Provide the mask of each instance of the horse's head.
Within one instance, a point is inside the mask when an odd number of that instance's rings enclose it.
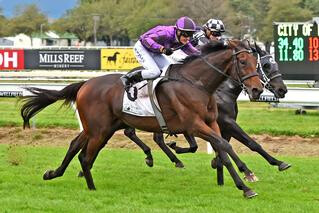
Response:
[[[286,93],[287,93],[287,88],[283,81],[282,77],[279,71],[277,62],[273,59],[272,55],[269,54],[265,51],[261,50],[261,49],[255,42],[255,48],[259,58],[258,69],[257,69],[260,76],[260,79],[264,82],[265,88],[272,92],[277,98],[284,98]]]
[[[232,78],[236,79],[239,83],[243,85],[244,88],[247,92],[251,100],[252,99],[258,99],[260,95],[263,91],[263,87],[260,81],[258,73],[256,72],[257,62],[256,57],[252,53],[252,51],[248,44],[248,43],[238,40],[234,39],[228,41],[228,47],[233,51],[232,55],[233,59],[232,68],[229,74]]]

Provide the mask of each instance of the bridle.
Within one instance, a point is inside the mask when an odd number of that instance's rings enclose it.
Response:
[[[265,63],[263,63],[263,59],[270,58],[272,59],[272,56],[269,54],[262,56],[259,55],[259,53],[257,53],[257,69],[258,69],[260,73],[262,78],[261,79],[262,84],[263,82],[264,87],[270,90],[271,91],[273,91],[273,89],[271,85],[270,84],[271,81],[277,78],[282,76],[278,71],[278,69],[274,69],[270,68],[270,73],[269,71],[268,76],[263,69],[263,67]],[[269,62],[272,64],[274,63]],[[268,61],[270,61],[269,59]]]
[[[271,72],[269,72],[268,77],[266,74],[263,69],[263,65],[266,63],[262,63],[262,59],[267,58],[272,58],[272,55],[268,54],[260,57],[258,53],[258,58],[259,58],[258,60],[260,65],[260,69],[263,75],[264,80],[265,78],[265,83],[269,83],[270,81],[274,79],[282,76],[278,71],[278,69],[271,69],[270,68]],[[275,71],[272,71],[273,70]]]
[[[233,50],[232,56],[233,64],[237,65],[235,67],[238,78],[239,79],[235,79],[214,65],[210,63],[207,59],[208,56],[200,56],[201,59],[210,67],[222,75],[231,80],[235,83],[240,86],[244,89],[246,89],[246,87],[243,82],[246,80],[255,76],[259,76],[259,74],[255,71],[246,75],[242,77],[240,75],[240,69],[238,64],[238,60],[237,56],[242,53],[246,52],[247,53],[251,54],[254,52],[251,50],[245,49],[237,51]]]

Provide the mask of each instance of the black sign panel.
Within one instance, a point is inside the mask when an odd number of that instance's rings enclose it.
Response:
[[[275,58],[279,65],[280,70],[283,75],[283,78],[289,80],[319,80],[319,39],[318,24],[315,22],[279,22],[274,24],[274,36]]]
[[[57,50],[47,49],[39,50],[25,50],[25,69],[42,69],[77,70],[84,70],[88,69],[93,70],[99,70],[101,67],[100,54],[100,50],[71,50],[67,49],[65,50],[61,49]]]

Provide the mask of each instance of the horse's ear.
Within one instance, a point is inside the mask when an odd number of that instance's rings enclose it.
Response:
[[[251,49],[251,44],[249,40],[250,39],[246,39],[246,43],[247,47],[246,45],[247,49]]]
[[[246,41],[246,43],[248,48],[252,47],[251,46],[250,42],[247,38]]]
[[[243,42],[246,48],[249,49],[250,45],[248,39],[245,39]]]
[[[257,50],[258,54],[262,55],[262,51],[260,47],[255,43],[257,42],[254,42],[255,48]]]
[[[229,39],[228,41],[228,45],[232,50],[235,46],[232,39]]]

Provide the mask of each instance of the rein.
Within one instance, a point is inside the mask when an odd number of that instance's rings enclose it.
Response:
[[[240,77],[239,74],[239,68],[237,59],[237,55],[242,53],[245,52],[249,53],[250,54],[253,52],[249,50],[242,50],[235,52],[235,50],[233,50],[233,54],[232,55],[234,63],[235,65],[236,63],[236,72],[238,76],[239,80],[239,81],[233,78],[217,67],[209,62],[206,58],[208,56],[204,56],[206,57],[200,56],[200,57],[206,64],[214,70],[216,71],[227,78],[231,80],[238,85],[240,85],[244,90],[245,86],[243,83],[246,80],[250,78],[255,76],[259,76],[259,75],[256,71],[249,74],[243,77]]]

